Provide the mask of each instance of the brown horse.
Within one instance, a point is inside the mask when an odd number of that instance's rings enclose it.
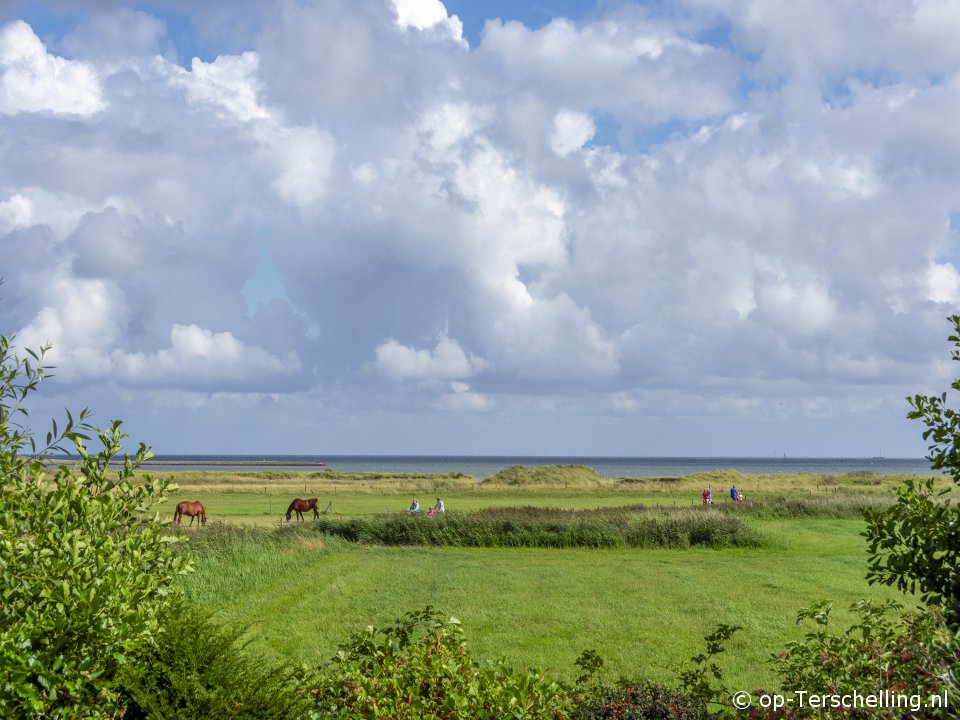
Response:
[[[190,517],[190,525],[191,527],[195,517],[199,520],[199,524],[205,526],[206,522],[206,514],[204,506],[198,501],[190,502],[185,501],[177,504],[174,516],[174,522],[178,525],[182,525],[182,517],[185,515]]]
[[[318,498],[303,499],[297,498],[291,502],[286,512],[286,519],[288,523],[291,519],[292,512],[296,512],[298,521],[304,520],[302,513],[313,510],[315,520],[319,517],[318,506]]]

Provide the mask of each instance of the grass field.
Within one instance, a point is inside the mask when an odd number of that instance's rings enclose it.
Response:
[[[765,661],[770,654],[801,634],[794,621],[799,608],[821,600],[833,600],[838,623],[848,618],[847,604],[862,597],[900,597],[894,590],[868,586],[862,521],[851,519],[746,519],[766,537],[764,548],[656,550],[405,548],[358,545],[309,531],[309,526],[257,529],[244,525],[274,525],[303,476],[262,485],[252,482],[225,489],[222,482],[190,483],[178,478],[191,499],[198,497],[225,518],[196,533],[197,572],[182,581],[188,596],[226,622],[247,627],[253,646],[283,660],[316,664],[328,657],[351,633],[370,624],[384,625],[407,611],[433,605],[463,621],[471,647],[478,656],[491,659],[504,656],[520,667],[536,666],[570,679],[579,652],[592,647],[606,660],[609,675],[672,679],[672,667],[702,649],[702,636],[719,622],[745,626],[731,642],[725,663],[729,681],[736,687],[771,686],[775,679]],[[439,483],[419,478],[378,492],[373,488],[313,487],[322,505],[344,516],[403,511],[414,491],[427,503],[439,488],[447,505],[463,510],[522,504],[572,508],[634,504],[691,504],[690,495],[705,483],[698,478],[662,484],[644,482],[582,487],[545,485],[512,487],[464,483],[439,487]],[[749,498],[783,494],[826,497],[855,492],[888,493],[895,479],[867,477],[870,484],[774,477],[736,479]],[[259,510],[265,501],[273,510]]]
[[[791,474],[773,475],[745,475],[729,469],[683,477],[607,479],[582,466],[554,466],[551,472],[530,468],[526,474],[509,471],[485,480],[462,475],[438,476],[399,474],[316,472],[185,472],[159,475],[172,477],[180,486],[174,499],[203,501],[210,518],[236,523],[263,525],[280,524],[287,506],[294,497],[319,497],[321,510],[329,507],[330,514],[345,517],[405,511],[414,495],[425,508],[439,494],[449,509],[467,511],[491,507],[526,505],[575,509],[641,504],[679,506],[700,505],[700,492],[709,484],[718,503],[725,503],[730,485],[735,483],[748,498],[785,497],[831,497],[841,495],[874,495],[892,498],[892,490],[903,477],[856,473],[841,475]]]

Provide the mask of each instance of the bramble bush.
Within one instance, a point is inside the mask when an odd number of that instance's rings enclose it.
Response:
[[[107,718],[119,716],[117,672],[134,648],[157,631],[157,615],[174,592],[173,579],[190,568],[190,558],[173,547],[178,538],[164,531],[162,522],[150,511],[171,487],[166,482],[131,482],[134,472],[150,454],[142,443],[133,457],[124,454],[121,466],[114,468],[110,463],[122,453],[123,434],[118,421],[102,432],[88,424],[85,410],[75,420],[68,412],[66,426],[59,430],[54,421],[40,449],[26,425],[26,401],[50,369],[42,364],[46,347],[21,359],[12,351],[12,338],[0,336],[0,521],[0,716],[23,718]],[[69,445],[81,458],[76,464],[48,471],[43,459]],[[94,432],[103,448],[90,455],[86,443]]]

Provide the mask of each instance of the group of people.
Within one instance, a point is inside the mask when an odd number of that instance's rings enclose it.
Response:
[[[436,504],[430,507],[426,513],[427,516],[431,516],[445,512],[445,507],[441,497],[436,497]],[[417,498],[413,498],[412,502],[407,511],[411,514],[420,514],[420,505]]]
[[[703,505],[712,505],[713,497],[711,488],[709,485],[703,490],[702,497]],[[739,503],[743,501],[743,496],[739,489],[734,485],[732,485],[730,491],[730,498],[735,502]]]

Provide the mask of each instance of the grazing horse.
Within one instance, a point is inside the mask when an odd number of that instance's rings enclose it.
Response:
[[[296,512],[298,521],[304,520],[302,513],[313,510],[315,520],[319,517],[318,506],[318,498],[302,499],[296,497],[289,506],[286,512],[286,519],[288,523],[291,519],[292,512]]]
[[[199,520],[199,524],[205,526],[207,520],[204,506],[199,501],[189,502],[185,501],[177,504],[174,516],[174,522],[178,525],[182,525],[182,517],[185,515],[190,517],[190,525],[191,527],[195,517]]]

